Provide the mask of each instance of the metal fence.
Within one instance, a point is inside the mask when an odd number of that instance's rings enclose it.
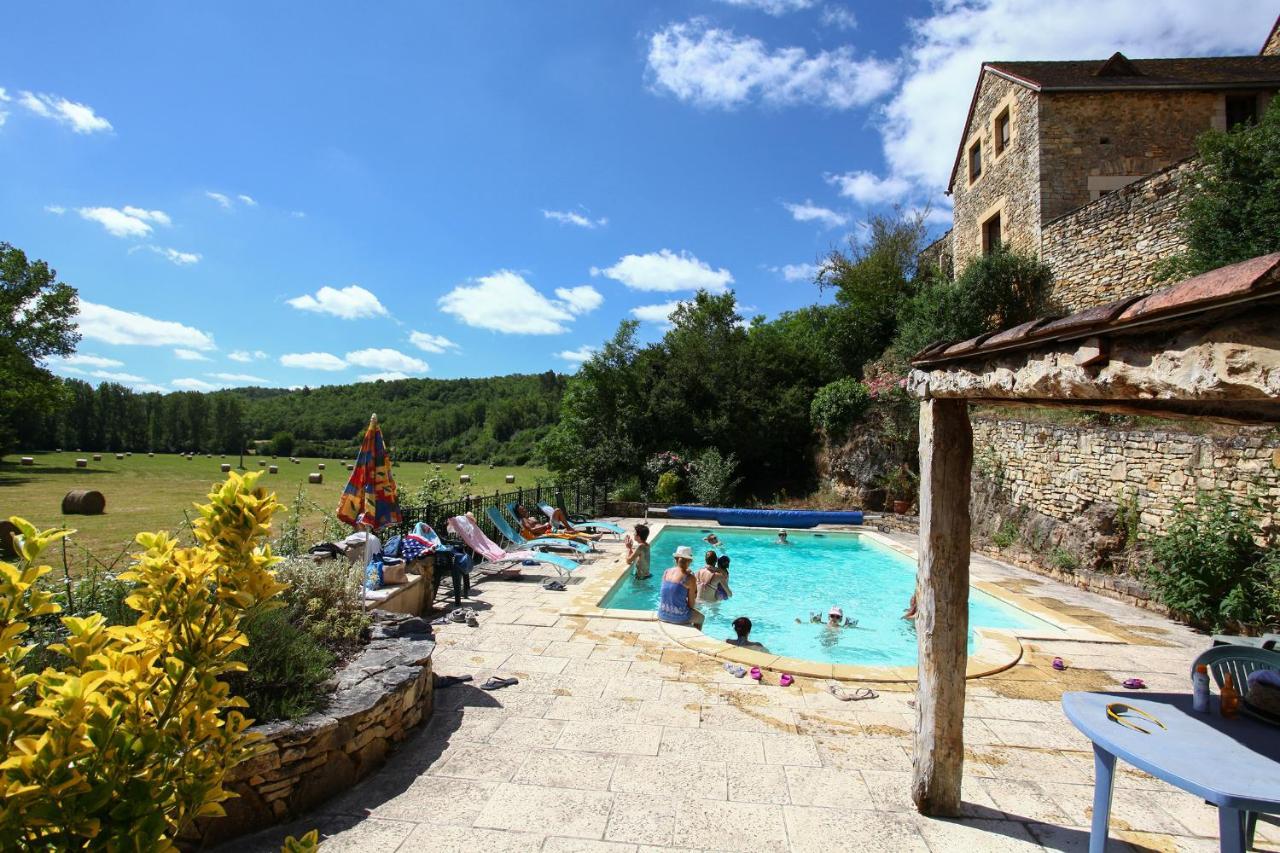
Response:
[[[482,530],[494,541],[502,541],[486,511],[493,506],[507,516],[506,506],[515,501],[537,512],[537,503],[545,502],[564,509],[569,516],[599,517],[608,494],[607,485],[588,481],[575,481],[566,483],[539,485],[507,492],[496,491],[492,494],[470,495],[461,499],[422,506],[401,505],[402,523],[379,529],[379,536],[384,540],[389,536],[410,532],[417,522],[426,522],[443,538],[449,537],[446,524],[449,518],[471,512]]]

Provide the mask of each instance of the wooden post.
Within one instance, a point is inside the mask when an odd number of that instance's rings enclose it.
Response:
[[[970,534],[970,485],[972,454],[972,434],[966,400],[932,399],[923,401],[920,410],[920,521],[917,590],[918,683],[913,763],[912,796],[918,810],[926,815],[957,816],[960,809],[963,766],[963,726],[967,653]]]

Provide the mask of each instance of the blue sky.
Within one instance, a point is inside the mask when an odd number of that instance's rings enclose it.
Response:
[[[472,376],[573,367],[626,317],[640,317],[645,339],[657,338],[671,306],[700,288],[735,290],[743,306],[771,317],[819,298],[808,277],[816,258],[858,231],[858,221],[886,205],[931,206],[939,230],[949,210],[941,191],[981,60],[1105,57],[1118,48],[1135,57],[1257,52],[1278,9],[1272,0],[1109,2],[1101,0],[955,0],[893,4],[788,0],[583,2],[97,4],[39,3],[9,10],[0,73],[0,238],[54,265],[84,301],[79,357],[52,365],[60,373],[154,389],[330,384],[377,376]]]

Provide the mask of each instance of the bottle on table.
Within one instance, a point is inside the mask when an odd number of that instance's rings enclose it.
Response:
[[[1236,717],[1240,703],[1240,696],[1234,685],[1232,674],[1224,674],[1224,678],[1220,693],[1220,711],[1223,717],[1230,719]]]
[[[1205,713],[1209,712],[1210,685],[1207,664],[1198,664],[1192,677],[1193,691],[1193,708],[1195,712]]]

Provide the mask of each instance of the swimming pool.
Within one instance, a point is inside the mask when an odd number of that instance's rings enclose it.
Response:
[[[777,533],[715,528],[722,545],[714,550],[731,558],[729,582],[734,594],[730,600],[698,604],[705,616],[704,634],[717,639],[733,638],[732,620],[745,614],[754,623],[750,639],[763,643],[772,654],[830,663],[882,666],[916,666],[917,647],[914,623],[900,618],[914,590],[916,565],[912,559],[859,534],[789,532],[790,545],[774,545]],[[672,564],[671,554],[678,545],[691,545],[696,556],[694,570],[700,568],[709,546],[702,540],[710,529],[667,525],[652,542],[652,578],[639,582],[628,571],[599,603],[600,608],[655,611],[663,571]],[[971,587],[969,651],[975,651],[975,628],[1054,629],[1049,623]],[[834,630],[809,622],[810,613],[826,614],[833,605],[839,605],[847,616],[858,621],[857,627]]]

